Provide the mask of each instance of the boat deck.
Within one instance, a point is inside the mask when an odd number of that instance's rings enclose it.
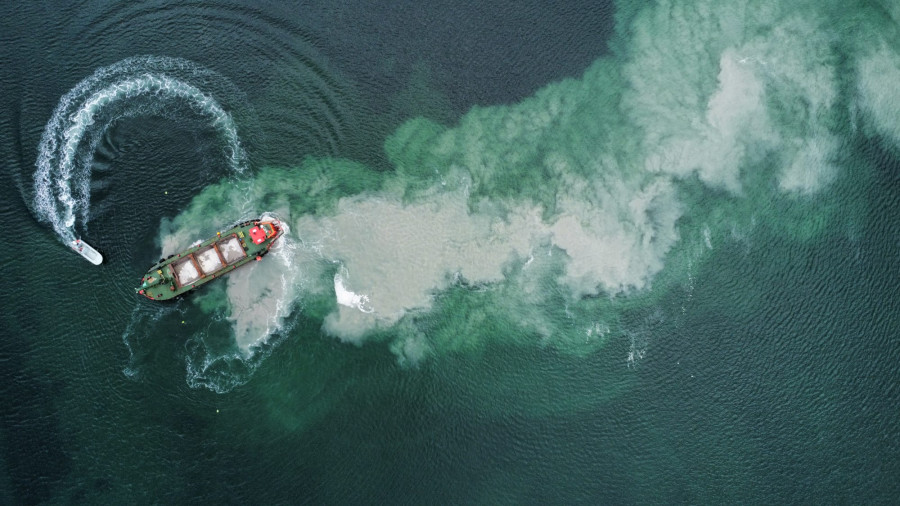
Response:
[[[153,300],[165,300],[174,298],[196,288],[249,262],[254,259],[258,260],[267,253],[272,244],[282,232],[277,222],[264,222],[256,220],[241,224],[182,252],[164,259],[152,267],[142,279],[142,285],[135,291]]]

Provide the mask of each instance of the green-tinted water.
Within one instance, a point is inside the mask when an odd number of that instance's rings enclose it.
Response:
[[[2,17],[3,153],[2,217],[12,235],[2,257],[0,503],[238,502],[243,503],[553,503],[892,502],[898,494],[897,288],[900,109],[894,87],[900,75],[900,11],[890,3],[695,2],[544,5],[538,2],[363,5],[358,3],[247,7],[196,3],[5,9]],[[291,229],[268,259],[175,305],[158,305],[133,295],[133,288],[152,261],[230,224],[263,213],[275,215]],[[108,262],[94,269],[59,243],[80,235],[103,252]]]

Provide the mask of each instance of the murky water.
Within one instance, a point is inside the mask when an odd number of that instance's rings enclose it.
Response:
[[[2,502],[271,502],[508,503],[785,502],[820,497],[880,503],[897,496],[896,307],[900,105],[895,90],[900,73],[900,11],[890,3],[695,2],[546,5],[538,2],[266,5],[143,4],[19,7],[3,15],[3,216],[12,232],[2,262],[3,341]],[[160,306],[133,293],[151,263],[239,221],[263,215],[278,218],[289,228],[272,255],[177,303]],[[107,261],[92,267],[64,246],[77,236],[98,248]]]

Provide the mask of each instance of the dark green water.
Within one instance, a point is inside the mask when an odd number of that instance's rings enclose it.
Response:
[[[5,5],[0,13],[0,83],[2,87],[0,213],[8,234],[0,262],[0,504],[237,503],[567,504],[894,503],[900,495],[898,268],[900,255],[900,10],[890,2],[697,2],[572,2],[318,3],[248,7],[236,4]],[[265,212],[291,228],[274,255],[187,300],[161,307],[133,294],[133,286],[153,260],[231,224]],[[62,243],[81,236],[105,254],[103,266],[91,267]]]

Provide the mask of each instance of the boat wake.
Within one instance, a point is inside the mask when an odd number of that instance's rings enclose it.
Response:
[[[178,58],[144,56],[126,59],[99,69],[79,83],[61,98],[42,134],[34,177],[33,209],[38,219],[49,224],[62,242],[93,264],[99,265],[103,256],[81,239],[76,229],[85,230],[90,219],[92,170],[95,153],[109,128],[118,120],[136,117],[197,118],[214,130],[222,150],[223,165],[229,174],[243,176],[248,172],[248,160],[231,113],[222,106],[236,99],[243,104],[243,95],[228,79],[193,62]],[[230,275],[228,281],[197,295],[197,302],[149,309],[143,305],[136,306],[122,338],[131,357],[124,371],[128,377],[139,378],[144,357],[149,356],[154,344],[149,338],[170,325],[178,325],[178,331],[185,332],[193,310],[199,307],[210,323],[189,336],[185,345],[188,384],[225,392],[246,381],[276,341],[272,336],[277,334],[294,298],[283,276],[289,270],[283,237],[276,244],[266,261]],[[164,230],[160,243],[164,251],[169,243],[179,242],[183,234],[197,234],[196,222],[177,228],[177,234],[167,236]],[[237,205],[225,219],[233,219],[235,211],[247,217],[260,216],[247,206]],[[202,223],[221,224],[222,215]],[[210,303],[218,297],[228,301],[224,304]]]
[[[165,115],[174,104],[188,106],[193,113],[205,117],[223,141],[228,167],[234,173],[246,172],[247,157],[241,145],[233,119],[207,89],[224,89],[227,93],[236,91],[227,79],[188,60],[153,56],[145,56],[127,59],[97,70],[62,97],[42,135],[34,176],[35,194],[33,205],[37,218],[50,224],[62,242],[68,245],[76,239],[76,221],[85,227],[89,219],[91,168],[96,147],[111,124],[118,119],[144,115]]]
[[[135,310],[122,338],[131,357],[124,371],[128,377],[141,378],[142,363],[156,344],[150,335],[175,332],[188,335],[183,348],[187,383],[194,388],[204,387],[218,393],[226,393],[247,382],[258,367],[291,329],[288,318],[296,305],[299,287],[295,282],[299,276],[294,258],[297,245],[292,241],[289,224],[282,223],[283,235],[275,242],[264,260],[235,270],[220,281],[206,285],[188,298],[173,305],[153,305]],[[186,223],[179,221],[163,226],[160,239],[165,255],[168,246],[199,232],[196,228],[197,221]],[[262,213],[262,220],[280,220],[276,214]]]

